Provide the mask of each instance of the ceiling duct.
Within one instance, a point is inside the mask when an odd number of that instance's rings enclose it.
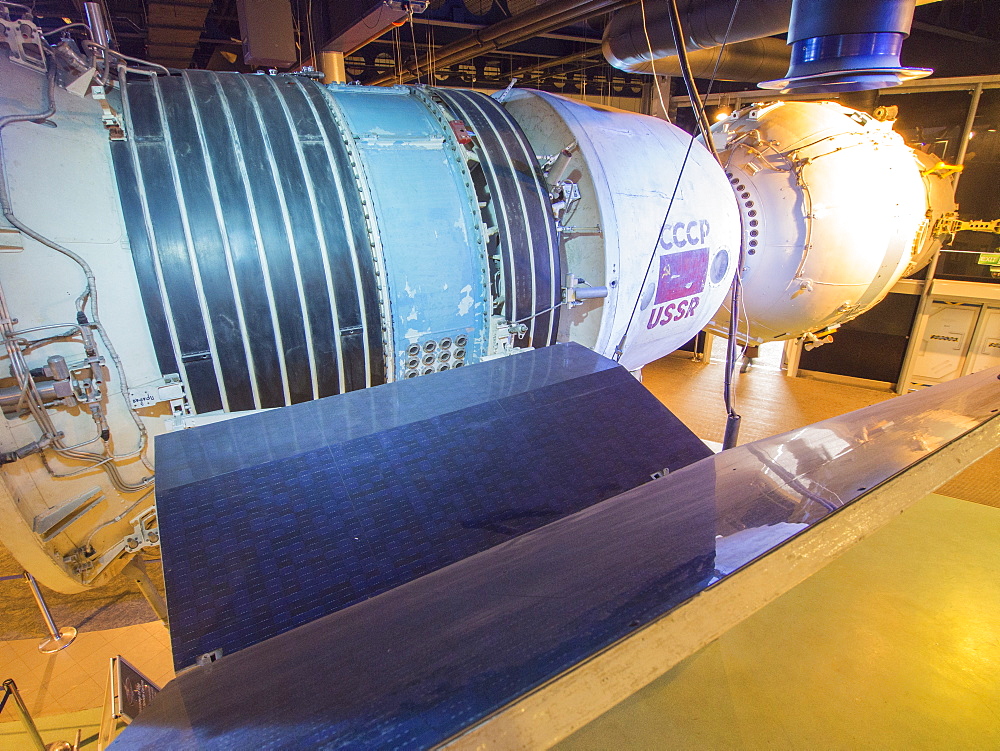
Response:
[[[720,81],[755,82],[783,76],[789,65],[789,52],[784,40],[771,37],[766,37],[728,44],[723,48],[699,49],[687,54],[694,78],[713,78]],[[634,64],[629,69],[631,73],[674,76],[681,75],[679,57],[674,56]]]
[[[734,16],[734,0],[681,0],[679,10],[688,52],[715,48],[722,45],[748,41],[783,33],[787,30],[793,0],[741,0]],[[604,54],[609,63],[624,71],[636,73],[651,73],[650,59],[656,59],[657,73],[665,73],[658,61],[663,58],[677,57],[677,50],[673,40],[667,4],[648,2],[646,6],[646,21],[644,30],[642,6],[635,5],[613,14],[605,30],[603,45]]]
[[[916,0],[875,0],[860,4],[852,0],[793,0],[787,44],[792,47],[790,67],[784,78],[760,83],[761,88],[810,93],[853,91],[884,88],[899,85],[902,81],[928,76],[932,69],[902,67],[899,59],[903,41],[909,34]]]

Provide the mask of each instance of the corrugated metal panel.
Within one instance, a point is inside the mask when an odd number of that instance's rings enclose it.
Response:
[[[511,117],[491,98],[472,92],[432,92],[419,87],[324,86],[298,75],[269,76],[187,71],[180,75],[144,78],[126,85],[125,105],[128,140],[112,143],[124,214],[161,372],[181,374],[197,412],[277,407],[474,363],[503,349],[489,339],[493,316],[526,323],[528,332],[517,345],[539,347],[554,343],[558,329],[557,306],[561,295],[559,246],[547,193],[529,144]],[[454,122],[460,118],[478,131],[471,136]]]
[[[498,102],[486,95],[468,90],[432,89],[431,94],[438,99],[475,133],[474,143],[481,154],[478,164],[485,186],[481,196],[488,221],[495,230],[500,280],[494,296],[503,303],[498,312],[510,321],[525,321],[529,326],[528,336],[521,343],[536,347],[554,343],[558,330],[559,303],[562,295],[559,241],[549,200],[533,149],[515,121]]]
[[[374,260],[363,207],[351,171],[350,160],[329,108],[329,99],[319,85],[300,77],[245,76],[194,71],[129,84],[126,89],[128,141],[112,144],[128,230],[161,368],[174,367],[183,376],[197,412],[282,406],[380,383],[386,379]]]

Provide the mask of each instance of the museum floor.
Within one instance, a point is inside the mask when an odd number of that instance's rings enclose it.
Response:
[[[718,749],[881,748],[1000,748],[1000,498],[1000,453],[998,449],[820,572],[670,671],[645,689],[564,741],[570,749],[649,748]],[[45,740],[70,740],[81,727],[85,748],[94,748],[109,658],[120,654],[159,684],[172,678],[168,634],[139,595],[122,586],[73,597],[45,593],[58,625],[77,625],[81,634],[69,648],[48,657],[37,652],[43,625],[23,581],[0,580],[0,679],[14,677]],[[892,393],[805,378],[786,379],[772,363],[762,362],[737,381],[738,410],[744,415],[741,443],[766,437],[893,397]],[[704,440],[720,442],[726,418],[721,402],[722,365],[695,363],[678,353],[644,369],[644,384]],[[26,748],[11,709],[0,722],[0,751]],[[0,577],[20,573],[16,563],[0,549]]]

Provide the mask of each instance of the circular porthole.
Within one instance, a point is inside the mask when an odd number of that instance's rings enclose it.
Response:
[[[712,260],[710,270],[710,277],[713,284],[719,284],[725,277],[730,263],[729,258],[729,252],[725,249],[720,249]]]

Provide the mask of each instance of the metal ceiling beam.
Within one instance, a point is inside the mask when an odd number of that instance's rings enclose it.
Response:
[[[414,16],[413,21],[416,24],[452,28],[475,30],[486,28],[487,24],[479,24],[449,21]],[[546,33],[535,36],[548,39],[567,41],[599,44],[601,40],[600,36],[592,37],[554,33]]]
[[[566,56],[553,59],[546,62],[520,68],[511,72],[510,77],[516,77],[528,73],[542,70],[590,58],[601,55],[601,49],[599,45],[594,48]]]
[[[979,36],[951,29],[920,21],[914,20],[911,28],[931,33],[960,40],[983,44],[996,44],[997,40]]]
[[[937,79],[931,78],[915,80],[887,89],[879,90],[888,95],[972,90],[981,84],[983,89],[1000,89],[1000,74],[979,76],[944,78]],[[714,94],[702,98],[705,105],[738,104],[750,102],[787,101],[814,101],[835,99],[839,97],[837,93],[815,94],[783,94],[779,92],[755,89],[751,90]],[[673,96],[670,102],[680,107],[691,106],[687,96]]]
[[[525,57],[546,60],[555,60],[559,56],[546,54],[529,52],[523,52],[508,50],[497,51],[494,57],[501,58],[508,56],[517,57]],[[380,38],[372,41],[370,44],[375,44],[387,46],[395,46],[396,44],[393,40]],[[417,42],[416,47],[420,50],[432,49],[432,46],[423,42]],[[402,45],[404,54],[408,51],[412,50],[412,42],[403,42]],[[440,66],[435,65],[435,70],[440,71]]]
[[[405,66],[401,76],[390,74],[383,74],[364,82],[373,85],[384,85],[411,81],[428,70],[432,61],[437,69],[463,62],[478,56],[589,18],[634,4],[637,0],[552,0],[547,4],[489,26],[463,39],[439,48],[433,56],[424,55],[414,62]]]

